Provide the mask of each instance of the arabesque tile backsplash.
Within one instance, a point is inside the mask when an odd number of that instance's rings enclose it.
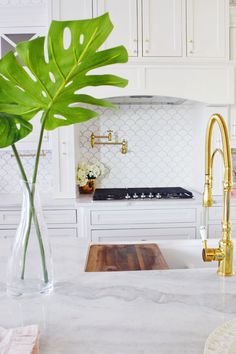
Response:
[[[121,104],[115,109],[99,109],[100,116],[87,122],[77,125],[79,140],[80,160],[91,163],[99,161],[106,166],[106,175],[97,180],[97,186],[104,187],[170,186],[192,187],[195,165],[196,153],[194,141],[195,132],[194,123],[196,106],[189,104],[173,105]],[[17,193],[20,189],[17,165],[10,151],[0,151],[0,193]],[[53,189],[52,162],[52,151],[46,151],[46,156],[40,159],[39,180],[42,192],[51,193]],[[120,153],[120,146],[99,145],[92,149],[90,145],[90,136],[92,132],[98,135],[106,133],[109,128],[113,130],[114,139],[121,140],[125,138],[128,142],[128,153],[124,155]],[[34,158],[27,157],[23,160],[28,172],[32,173]]]
[[[95,162],[100,161],[105,165],[107,173],[97,181],[97,186],[104,187],[127,187],[150,186],[192,186],[194,170],[194,164],[195,154],[193,121],[195,106],[190,104],[176,105],[149,105],[140,104],[136,105],[118,105],[118,109],[100,109],[100,116],[82,124],[79,128],[79,143],[81,160],[87,162]],[[112,129],[118,141],[125,139],[128,141],[128,154],[122,155],[120,151],[120,146],[97,145],[92,149],[90,145],[90,136],[93,131],[97,135],[105,135],[108,129]]]

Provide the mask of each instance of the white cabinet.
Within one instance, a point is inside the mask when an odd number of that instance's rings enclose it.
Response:
[[[121,206],[117,203],[112,205],[108,202],[107,206],[91,203],[91,206],[79,206],[78,211],[78,223],[80,228],[79,233],[82,237],[86,238],[90,241],[95,242],[149,241],[163,240],[193,239],[197,237],[197,230],[199,229],[200,211],[199,206],[178,203],[167,205],[158,204],[154,202],[152,205],[138,204]]]
[[[143,47],[143,57],[158,57],[167,56],[175,57],[182,56],[182,24],[183,20],[182,16],[183,8],[183,0],[142,0],[142,17]]]
[[[114,24],[114,28],[112,32],[109,36],[104,46],[105,48],[109,48],[114,46],[121,45],[121,44],[125,46],[128,52],[129,56],[134,57],[138,57],[138,39],[138,0],[121,0],[117,1],[111,0],[93,0],[93,16],[95,17],[103,14],[109,12],[110,17],[113,24]]]
[[[228,43],[228,1],[222,0],[187,0],[187,55],[191,57],[202,58],[228,58],[227,48],[228,49],[227,41]]]
[[[222,237],[222,227],[221,223],[223,210],[222,211],[222,207],[218,206],[209,209],[209,221],[208,232],[209,238],[215,238],[220,240]],[[232,234],[232,238],[235,239],[236,235],[236,206],[232,205],[234,206],[231,206],[231,222]]]
[[[183,0],[122,0],[118,1],[110,0],[93,0],[93,17],[98,16],[106,12],[109,12],[111,20],[114,25],[114,29],[106,42],[106,47],[109,47],[122,44],[127,48],[130,57],[157,57],[178,56],[182,56],[182,6]]]
[[[180,57],[207,58],[228,58],[228,38],[229,30],[228,26],[229,8],[228,0],[119,0],[93,0],[93,16],[95,17],[108,11],[115,27],[113,32],[106,42],[106,46],[110,47],[121,43],[125,45],[128,51],[130,57]]]
[[[103,242],[122,242],[126,241],[130,242],[141,241],[146,241],[167,240],[194,239],[196,236],[196,228],[180,228],[182,227],[176,228],[167,227],[165,228],[146,229],[144,228],[133,229],[105,230],[92,230],[91,235],[91,241],[95,243]]]
[[[68,20],[72,20],[83,19],[92,17],[92,0],[53,0],[52,7],[52,19]]]
[[[47,222],[48,232],[49,236],[56,237],[77,237],[77,214],[75,209],[55,209],[49,208],[44,210],[44,215],[46,224]],[[1,209],[0,212],[0,238],[11,238],[15,236],[16,230],[20,220],[20,209],[10,210],[6,209],[6,210]]]

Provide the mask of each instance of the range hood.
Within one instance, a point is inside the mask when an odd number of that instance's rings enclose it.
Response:
[[[119,104],[130,104],[134,105],[135,104],[160,105],[179,105],[183,104],[186,100],[184,99],[172,97],[164,96],[144,95],[131,95],[129,96],[125,96],[115,97],[109,98],[109,101]]]

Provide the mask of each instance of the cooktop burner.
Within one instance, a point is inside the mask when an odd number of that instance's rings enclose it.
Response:
[[[160,199],[184,199],[193,198],[193,194],[189,191],[180,187],[161,187],[159,188],[112,188],[110,189],[106,188],[96,189],[93,196],[93,200],[124,200],[122,199],[131,200],[135,200],[139,199],[143,200]]]

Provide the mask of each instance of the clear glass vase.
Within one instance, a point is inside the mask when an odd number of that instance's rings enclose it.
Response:
[[[53,289],[53,268],[51,250],[46,223],[45,223],[40,200],[37,185],[21,181],[23,193],[21,216],[20,222],[16,233],[8,266],[7,275],[7,293],[12,296],[40,294],[49,294]]]

